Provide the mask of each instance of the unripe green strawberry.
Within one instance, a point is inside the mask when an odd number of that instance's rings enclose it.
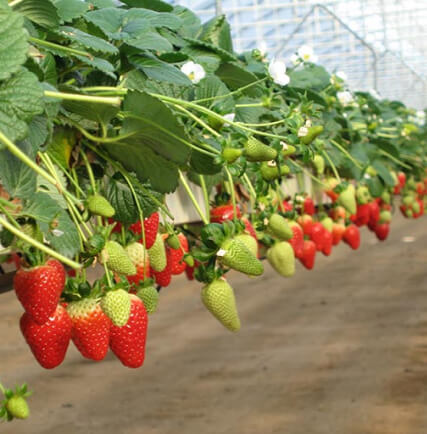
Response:
[[[286,219],[279,214],[273,214],[270,218],[267,227],[268,232],[278,239],[283,240],[290,240],[293,236],[293,232],[288,223]]]
[[[108,267],[111,271],[126,275],[132,275],[136,274],[136,270],[135,266],[124,248],[120,244],[115,241],[109,240],[106,244],[101,254],[101,261],[106,263]]]
[[[374,177],[376,176],[378,172],[377,171],[373,166],[368,166],[368,169],[367,167],[366,172],[369,176]]]
[[[255,238],[251,235],[244,233],[243,233],[236,236],[235,239],[237,239],[244,243],[245,245],[252,254],[256,257],[258,257],[258,244]]]
[[[202,301],[207,309],[211,312],[214,317],[230,331],[238,331],[240,328],[240,321],[237,310],[234,293],[232,287],[224,280],[220,279],[212,282],[203,287],[201,294]]]
[[[114,209],[107,199],[99,194],[95,194],[90,196],[87,200],[87,206],[89,210],[92,214],[108,218],[114,217],[115,213]]]
[[[158,233],[155,241],[152,247],[148,251],[149,259],[151,268],[155,271],[159,272],[164,270],[167,264],[167,260],[166,251],[162,236]],[[178,249],[180,246],[178,238]]]
[[[319,174],[319,175],[324,173],[325,166],[325,162],[322,156],[317,154],[316,156],[315,154],[313,161],[313,165],[316,170],[317,174]]]
[[[152,286],[148,286],[139,290],[136,295],[143,301],[145,307],[148,314],[150,314],[154,313],[157,309],[159,297],[159,294],[156,288]]]
[[[356,213],[357,209],[356,199],[355,196],[354,187],[350,184],[346,189],[341,192],[338,197],[338,204],[342,206],[352,215]]]
[[[408,218],[412,218],[413,216],[413,212],[412,210],[408,208],[408,209],[405,210],[405,214]]]
[[[287,241],[282,241],[275,244],[267,250],[267,258],[272,267],[281,275],[285,277],[289,277],[295,274],[295,258],[294,251],[291,245]]]
[[[29,415],[29,408],[27,403],[24,397],[19,395],[13,395],[6,403],[6,408],[9,413],[15,418],[20,419],[27,419]]]
[[[413,196],[408,194],[403,197],[402,201],[405,206],[410,206],[414,203],[415,199]]]
[[[388,191],[384,190],[381,196],[381,199],[384,203],[389,204],[390,204],[391,198],[390,193]]]
[[[101,301],[101,307],[104,313],[109,317],[113,324],[119,327],[124,326],[127,322],[129,318],[131,309],[131,304],[129,294],[123,289],[118,289],[116,290],[108,291]]]
[[[283,142],[281,142],[282,146],[282,154],[285,158],[286,157],[295,153],[296,151],[296,150],[295,146],[287,144]]]
[[[275,163],[274,165],[265,162],[261,164],[260,169],[261,174],[264,180],[268,181],[272,181],[281,177],[285,175],[289,174],[290,170],[288,166],[284,165],[278,166]]]
[[[136,266],[145,264],[148,258],[148,254],[144,247],[141,243],[137,242],[133,242],[127,246],[125,250],[128,256],[132,263]]]
[[[245,146],[244,154],[247,160],[254,162],[267,161],[274,160],[277,156],[277,151],[273,148],[264,144],[255,138],[251,136],[246,143]]]
[[[326,217],[321,220],[321,224],[330,232],[332,232],[333,226],[333,222],[332,218],[328,217]]]
[[[233,163],[241,156],[243,151],[240,149],[228,147],[224,149],[223,148],[222,155],[223,159],[227,162],[229,163]]]
[[[249,275],[256,276],[263,274],[264,269],[262,264],[249,250],[242,241],[235,239],[229,239],[224,242],[217,254],[221,263],[226,266]]]
[[[167,236],[166,241],[169,246],[173,249],[179,249],[180,247],[180,243],[178,235],[175,233],[174,233]]]
[[[311,143],[322,133],[324,129],[322,125],[317,125],[319,126],[313,126],[308,128],[308,130],[307,134],[301,137],[300,138],[300,142],[303,144],[307,145]]]
[[[418,201],[415,201],[412,205],[412,209],[413,213],[417,214],[419,213],[421,209],[420,204]]]
[[[392,218],[391,212],[387,210],[382,210],[380,213],[380,217],[378,222],[379,224],[386,223],[390,223]]]
[[[25,223],[20,228],[23,233],[40,242],[43,242],[43,235],[42,233],[36,224],[32,223]]]
[[[356,195],[357,201],[359,204],[363,205],[367,204],[370,200],[371,198],[368,187],[364,186],[359,186],[356,191]]]

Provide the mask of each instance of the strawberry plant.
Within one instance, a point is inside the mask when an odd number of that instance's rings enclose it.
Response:
[[[202,24],[192,11],[160,1],[144,1],[139,8],[133,0],[123,0],[118,7],[112,1],[0,0],[0,262],[16,263],[14,290],[24,309],[20,324],[22,333],[39,365],[50,370],[63,362],[71,340],[86,359],[102,360],[110,348],[124,366],[135,368],[144,364],[148,316],[162,306],[158,291],[182,273],[201,282],[201,300],[209,312],[231,332],[241,328],[234,293],[225,276],[232,269],[252,277],[264,274],[264,257],[281,276],[289,277],[299,271],[295,266],[296,257],[306,269],[313,269],[317,250],[328,257],[342,240],[355,250],[359,248],[362,226],[367,226],[382,242],[389,234],[393,211],[397,206],[406,218],[422,217],[427,201],[426,129],[424,112],[417,112],[397,101],[383,100],[372,93],[351,91],[338,74],[331,74],[301,53],[296,64],[289,68],[281,60],[270,61],[257,50],[241,53],[234,52],[228,21],[222,15]],[[199,220],[178,224],[166,201],[179,188],[197,213]],[[25,417],[25,390],[19,389],[13,396],[8,392],[0,414],[7,419]],[[88,272],[96,264],[104,269],[97,281]],[[289,180],[297,179],[298,191],[289,193]],[[196,199],[195,188],[203,199]]]

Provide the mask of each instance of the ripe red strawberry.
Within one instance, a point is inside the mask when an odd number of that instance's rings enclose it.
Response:
[[[323,225],[319,222],[317,222],[312,225],[311,235],[310,233],[310,239],[315,243],[317,251],[321,251],[323,247],[324,238],[324,234],[326,230]]]
[[[310,270],[314,267],[315,261],[316,250],[316,246],[314,242],[310,240],[304,240],[304,247],[303,254],[301,258],[299,258],[300,261],[304,267]]]
[[[344,208],[341,206],[336,206],[330,210],[329,215],[334,221],[343,220],[345,220],[346,216],[346,212]]]
[[[155,241],[159,226],[159,212],[155,212],[148,217],[144,218],[145,243],[146,249],[150,249]],[[142,228],[141,223],[142,222],[138,221],[129,227],[132,232],[138,235],[142,235]],[[141,239],[141,243],[143,243],[142,238]]]
[[[130,295],[131,301],[131,311],[129,319],[126,325],[121,327],[112,325],[110,333],[110,346],[114,354],[117,356],[124,366],[131,368],[137,368],[143,365],[145,357],[145,349],[148,321],[147,313],[143,303],[136,295]]]
[[[30,269],[20,268],[16,273],[14,279],[14,288],[17,296],[26,311],[34,320],[38,324],[44,324],[55,311],[59,301],[60,296],[65,284],[66,274],[64,269],[61,263],[54,259],[50,259],[44,265],[35,267]]]
[[[71,338],[72,328],[72,322],[65,308],[61,305],[57,305],[56,309],[47,322],[41,325],[36,323],[28,313],[24,313],[21,318],[20,323],[21,331],[34,356],[41,366],[47,369],[51,369],[61,364],[65,357],[68,346]]]
[[[303,204],[303,213],[306,214],[311,215],[311,216],[315,214],[316,208],[315,210],[315,205],[313,199],[310,197],[306,197]]]
[[[397,175],[397,176],[399,183],[400,187],[403,188],[405,186],[406,182],[406,176],[404,172],[399,172]]]
[[[172,275],[178,275],[184,272],[186,268],[186,264],[183,259],[184,257],[184,253],[188,252],[188,241],[183,233],[179,233],[178,236],[180,242],[181,248],[177,249],[169,248],[167,254],[167,259],[170,263],[171,271]]]
[[[283,200],[282,205],[283,203],[283,208],[285,212],[292,211],[293,209],[293,205],[286,200]]]
[[[289,240],[288,241],[291,245],[294,251],[295,257],[298,258],[302,257],[304,248],[304,235],[303,231],[301,227],[298,223],[293,221],[289,221],[289,225],[291,228],[293,232],[293,237]]]
[[[352,224],[346,227],[343,235],[343,239],[353,250],[357,250],[359,248],[360,244],[360,233],[358,227]]]
[[[211,222],[216,223],[221,223],[227,220],[232,220],[234,217],[234,212],[233,205],[231,204],[225,204],[212,208],[210,212],[210,218]],[[241,218],[241,213],[239,208],[237,206],[237,210],[236,214],[237,218]]]
[[[151,272],[157,284],[163,287],[167,287],[171,283],[172,273],[172,264],[170,256],[170,247],[166,245],[167,264],[164,270],[158,272],[152,269],[150,269]]]
[[[302,228],[304,233],[304,235],[310,236],[313,224],[313,220],[311,216],[306,214],[305,214],[297,218],[297,220],[298,222]]]
[[[73,323],[72,332],[72,339],[79,352],[86,358],[98,361],[104,359],[108,351],[110,334],[111,321],[105,314],[101,308],[100,304],[94,299],[86,298],[82,300],[70,303],[67,307],[67,311]]]
[[[390,227],[389,223],[382,223],[384,224],[380,224],[376,225],[375,229],[375,233],[378,239],[378,240],[382,241],[386,240],[389,234],[390,228]]]
[[[360,227],[368,224],[368,223],[370,219],[370,204],[358,204],[357,207],[357,211],[355,215],[351,216],[351,220],[358,226]]]
[[[325,229],[324,231],[323,238],[323,243],[322,252],[325,256],[329,256],[330,255],[332,251],[333,241],[333,237],[332,233]]]
[[[380,209],[377,201],[373,201],[368,204],[369,206],[369,222],[371,225],[375,225],[378,221],[380,217]]]
[[[151,268],[149,267],[144,267],[143,263],[135,266],[137,271],[135,275],[127,276],[126,277],[130,284],[138,285],[140,281],[144,280],[144,278],[150,278],[151,276]]]
[[[256,240],[257,240],[257,238],[255,230],[252,224],[246,217],[242,217],[242,219],[241,219],[245,226],[245,231],[250,235]]]
[[[344,224],[338,223],[334,223],[333,226],[332,234],[333,240],[333,245],[338,245],[342,239],[344,233],[346,228],[345,228]]]

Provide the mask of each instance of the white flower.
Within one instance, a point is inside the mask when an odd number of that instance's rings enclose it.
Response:
[[[278,60],[273,59],[270,63],[268,69],[268,71],[272,78],[275,83],[282,86],[286,86],[290,81],[289,77],[286,73],[286,65],[284,61]]]
[[[268,46],[266,42],[267,41],[261,40],[258,46],[259,53],[260,52],[262,57],[265,57],[267,54]]]
[[[298,131],[298,137],[305,137],[308,133],[308,128],[304,126],[302,127],[300,127]]]
[[[280,141],[280,145],[282,146],[283,151],[287,151],[289,149],[289,145],[285,142],[284,141]]]
[[[305,62],[315,62],[317,61],[317,57],[314,53],[313,48],[307,45],[303,45],[298,49],[297,53],[300,58]]]
[[[344,106],[350,105],[354,100],[352,94],[348,91],[343,91],[341,92],[337,92],[337,97],[340,103]]]
[[[235,118],[235,113],[229,113],[222,116],[225,121],[227,121],[233,122]],[[229,126],[230,124],[226,122],[224,124],[224,126]]]
[[[343,71],[337,71],[334,75],[343,81],[347,81],[348,78],[346,73]]]
[[[296,54],[292,54],[290,57],[291,62],[295,65],[298,65],[300,63],[300,59],[298,55]]]
[[[194,63],[193,61],[190,61],[181,66],[181,71],[195,84],[196,84],[206,76],[206,73],[203,67],[199,64]]]
[[[312,122],[311,119],[307,119],[305,123],[305,126],[309,128],[310,127],[312,126]]]
[[[381,99],[381,97],[378,92],[374,89],[370,89],[369,92],[369,93],[373,98],[377,99]]]

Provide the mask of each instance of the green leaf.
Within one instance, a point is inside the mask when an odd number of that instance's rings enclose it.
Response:
[[[129,62],[145,73],[150,79],[181,85],[191,86],[191,82],[186,75],[182,73],[179,69],[174,66],[147,55],[142,55],[134,54],[129,56]]]
[[[196,48],[215,53],[224,61],[237,61],[237,58],[231,53],[223,49],[222,48],[207,41],[202,41],[202,40],[185,37],[184,39],[189,43],[192,48]]]
[[[172,51],[173,47],[171,43],[166,39],[161,36],[155,31],[146,31],[141,37],[128,39],[126,40],[126,44],[141,50],[150,50],[162,52]]]
[[[28,123],[28,135],[26,139],[29,141],[34,148],[39,149],[41,145],[43,145],[46,140],[48,136],[48,118],[44,116],[36,116]]]
[[[42,112],[44,107],[42,90],[36,76],[22,67],[17,73],[8,80],[1,83],[0,88],[0,130],[12,141],[22,139],[27,135],[28,129],[26,122],[31,120],[32,117]]]
[[[19,159],[13,155],[7,150],[2,150],[0,153],[0,179],[1,183],[10,196],[23,199],[31,197],[36,192],[36,173]],[[27,156],[33,160],[35,159],[36,152],[34,147],[27,141],[24,141],[17,144],[17,145]]]
[[[60,165],[65,168],[69,168],[69,162],[71,154],[73,147],[76,143],[76,133],[74,129],[63,127],[56,127],[51,140],[48,145],[47,150],[48,155],[53,159],[54,163]]]
[[[330,76],[328,72],[321,66],[316,65],[312,64],[306,64],[303,69],[292,70],[289,74],[290,80],[290,86],[299,88],[308,89],[321,90],[327,87],[330,83]]]
[[[46,239],[55,250],[66,257],[72,258],[79,250],[79,239],[77,230],[68,214],[48,193],[38,192],[29,199],[24,208],[22,214],[35,219],[39,225]]]
[[[31,21],[40,26],[45,27],[50,29],[58,27],[60,20],[57,9],[50,0],[22,0],[14,9],[15,11],[20,13]]]
[[[111,8],[115,7],[115,1],[113,0],[86,0],[89,4],[97,8],[98,9]]]
[[[91,66],[103,72],[107,75],[113,78],[116,78],[116,75],[114,73],[115,69],[113,65],[111,63],[104,59],[97,57],[92,57],[90,60],[89,58],[84,56],[76,55],[75,57],[82,61],[82,62]]]
[[[69,22],[76,18],[81,17],[88,9],[89,5],[80,0],[52,0],[57,9],[59,17],[65,22]]]
[[[226,19],[225,15],[221,15],[213,18],[204,24],[202,28],[202,32],[200,36],[200,39],[229,52],[233,51],[230,27]]]
[[[135,222],[139,219],[138,210],[132,193],[127,182],[125,180],[119,172],[110,178],[107,186],[106,197],[116,211],[114,219],[126,224],[131,224]],[[157,210],[157,205],[148,195],[141,190],[135,181],[134,176],[130,176],[130,180],[134,187],[135,192],[141,205],[144,216],[150,215]],[[151,189],[150,185],[147,184],[143,186],[149,194],[162,203],[164,196],[156,192]]]
[[[58,77],[57,75],[56,62],[54,56],[50,53],[45,53],[43,58],[40,63],[40,68],[42,69],[44,76],[44,81],[52,85],[52,86],[56,86]]]
[[[269,113],[269,110],[260,106],[255,107],[237,107],[235,112],[236,114],[236,121],[240,122],[251,123],[259,123],[260,117],[264,115]],[[248,104],[259,103],[259,100],[250,98],[241,98],[236,102],[239,104]]]
[[[195,38],[197,34],[200,29],[201,22],[199,17],[193,12],[187,8],[180,6],[174,6],[173,13],[181,19],[182,26],[179,30],[179,34],[186,37]]]
[[[122,2],[126,4],[130,7],[139,8],[144,8],[149,9],[160,12],[170,12],[174,9],[171,5],[160,0],[123,0]]]
[[[119,107],[104,104],[100,104],[89,102],[76,101],[68,100],[64,100],[62,104],[64,108],[70,112],[75,113],[82,117],[84,119],[106,124],[113,118],[114,118],[119,111]]]
[[[384,164],[378,160],[377,160],[372,163],[372,165],[377,172],[378,172],[378,176],[382,179],[387,186],[392,187],[394,186],[394,178],[391,176],[390,172]]]
[[[125,10],[114,7],[111,7],[88,12],[84,14],[84,18],[88,21],[92,23],[100,29],[101,29],[104,34],[108,36],[112,39],[122,39],[123,37],[121,30],[122,26],[122,19],[126,12]]]
[[[123,19],[124,28],[125,27],[134,20],[145,20],[149,23],[150,27],[164,27],[168,28],[172,30],[176,30],[180,28],[182,24],[181,20],[175,15],[170,13],[164,12],[156,12],[152,10],[140,8],[135,8],[128,10]]]
[[[181,52],[186,54],[196,63],[201,64],[207,73],[214,73],[218,68],[221,62],[220,56],[209,50],[192,46],[187,46],[182,48]]]
[[[67,209],[67,203],[64,197],[59,192],[56,186],[50,183],[45,179],[39,175],[37,178],[37,191],[48,194],[63,210]],[[67,181],[64,174],[60,171],[55,164],[55,169],[57,173],[59,179],[62,185],[67,185]]]
[[[67,39],[75,42],[86,48],[96,51],[104,53],[114,54],[118,53],[118,49],[114,45],[103,39],[90,34],[84,32],[76,28],[71,27],[67,26],[63,26],[59,28],[58,33],[63,37]]]
[[[4,80],[8,78],[19,69],[22,64],[26,61],[28,49],[27,36],[28,36],[27,31],[23,28],[24,20],[20,14],[14,12],[8,7],[5,9],[0,9],[0,80]]]
[[[195,92],[195,96],[196,100],[226,95],[230,93],[230,91],[227,87],[217,76],[213,75],[208,75],[199,82],[196,88]],[[217,107],[218,110],[224,114],[234,111],[234,100],[231,95],[230,96],[216,100],[203,102],[199,103],[206,106]]]
[[[216,72],[216,74],[230,89],[235,90],[242,87],[254,82],[258,80],[257,76],[234,64],[230,63],[223,63]],[[248,96],[253,97],[258,97],[262,96],[263,91],[261,86],[258,84],[245,89],[242,93]]]
[[[384,189],[384,186],[378,176],[376,176],[367,180],[367,184],[369,189],[370,194],[374,197],[380,197]]]

